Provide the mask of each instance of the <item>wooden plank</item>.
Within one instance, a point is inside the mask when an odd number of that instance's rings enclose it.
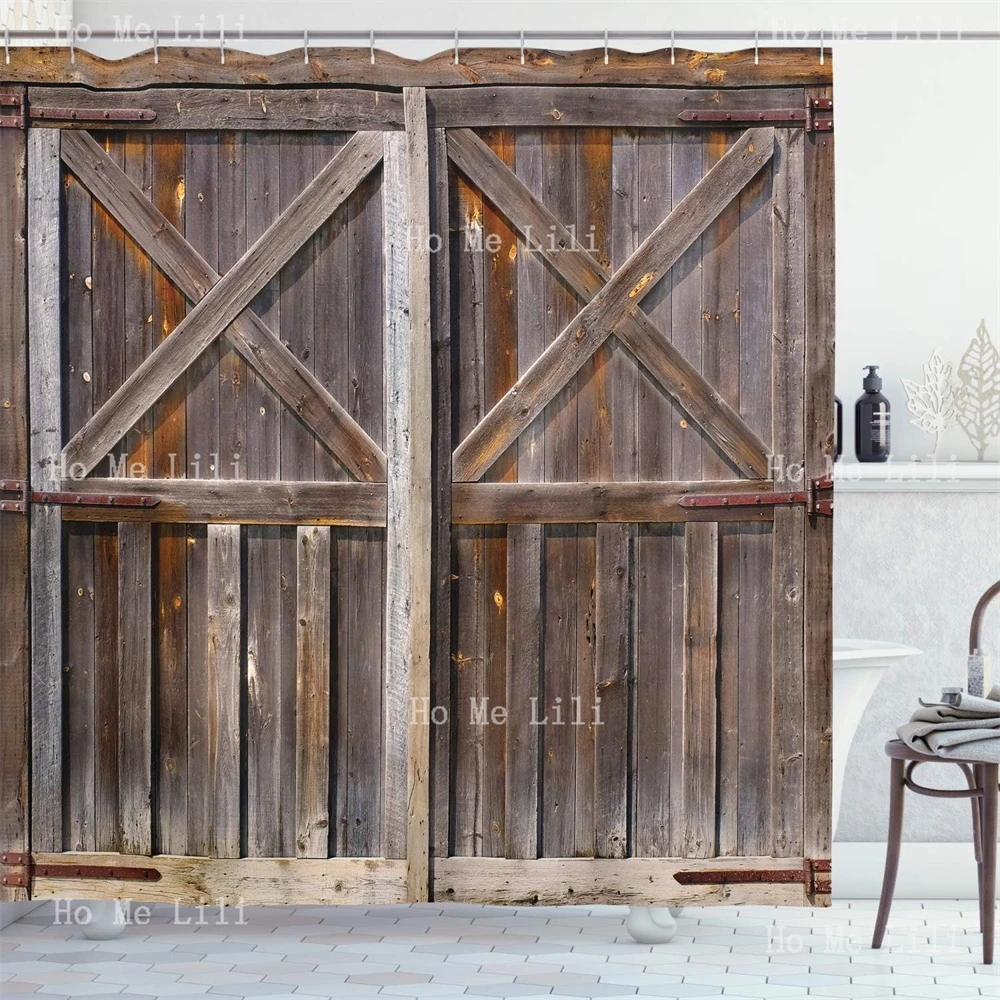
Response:
[[[484,200],[482,218],[482,235],[484,240],[483,293],[484,336],[482,380],[485,404],[488,408],[514,384],[518,376],[517,331],[518,301],[517,274],[517,234],[503,214]],[[507,533],[504,529],[488,528],[483,531],[483,566],[482,609],[484,667],[483,694],[491,706],[507,705],[507,619],[509,606]],[[483,728],[483,855],[502,856],[506,855],[507,803],[505,751],[507,742],[504,727],[490,724]],[[493,129],[486,134],[486,141],[497,157],[511,169],[515,161],[515,135],[512,129]],[[517,448],[514,444],[486,475],[490,481],[517,481]]]
[[[63,519],[71,521],[141,521],[193,524],[218,523],[258,524],[315,524],[384,527],[386,520],[386,485],[377,483],[335,482],[276,482],[264,480],[102,479],[63,481],[63,489],[81,497],[107,494],[148,496],[160,501],[154,507],[90,506],[63,506]]]
[[[340,457],[360,480],[384,480],[384,455],[305,365],[301,365],[253,310],[238,316],[227,333],[244,358],[267,379],[290,407],[310,426],[334,455]],[[64,154],[68,165],[190,300],[197,303],[221,280],[215,270],[180,234],[154,205],[149,204],[95,143],[82,132],[66,136]],[[233,244],[225,239],[221,244],[229,253]]]
[[[542,671],[541,648],[541,586],[542,528],[538,525],[509,525],[507,531],[507,607],[506,706],[520,705],[520,709],[508,714],[505,730],[505,856],[515,858],[536,858],[539,850],[538,833],[540,727],[531,724],[531,713],[524,708],[541,695]],[[545,276],[543,264],[523,238],[516,248],[517,314],[516,320],[518,376],[545,350]],[[518,132],[515,148],[515,172],[522,183],[538,198],[542,190],[542,133],[535,130]],[[518,438],[517,475],[519,482],[538,482],[544,478],[544,419],[539,417]],[[449,484],[449,513],[455,491]]]
[[[605,339],[613,325],[638,306],[645,290],[665,273],[772,155],[773,129],[749,129],[718,164],[693,189],[608,282],[568,324],[542,356],[492,410],[455,452],[456,479],[473,482],[544,407]]]
[[[73,87],[30,87],[29,102],[40,107],[82,111],[114,109],[150,110],[156,116],[143,120],[101,123],[102,127],[135,130],[197,130],[266,131],[283,132],[311,130],[374,131],[403,128],[403,102],[400,94],[360,89],[300,89],[288,90],[177,88],[131,92],[117,90],[109,94]],[[88,124],[61,114],[52,124],[64,128],[85,128]],[[801,92],[797,107],[803,104]]]
[[[154,818],[156,850],[183,853],[187,848],[188,659],[187,640],[187,529],[182,526],[162,526],[153,534],[155,582],[157,688],[156,805]],[[153,408],[153,477],[185,478],[188,473],[185,386],[178,381]],[[152,204],[173,227],[183,231],[185,200],[185,147],[183,134],[167,132],[152,136]],[[152,278],[152,337],[156,346],[169,339],[184,315],[184,300],[162,269],[154,268]]]
[[[834,150],[832,133],[814,134],[806,140],[805,159],[806,222],[805,327],[805,421],[804,438],[807,478],[828,474],[832,466],[833,440],[833,384],[835,301],[834,254]],[[804,854],[811,858],[829,858],[831,846],[831,800],[832,626],[832,518],[815,518],[806,525],[805,536],[805,589],[804,772],[805,776],[804,819]],[[830,905],[828,892],[815,896],[814,905]],[[811,93],[813,97],[831,97],[828,89]]]
[[[0,513],[0,614],[5,625],[0,632],[0,672],[5,680],[5,695],[0,712],[0,838],[11,850],[25,852],[29,847],[29,793],[30,727],[29,518],[13,512]],[[0,351],[7,360],[0,370],[0,466],[15,479],[29,479],[27,272],[26,234],[27,230],[26,134],[14,129],[0,131],[0,174],[9,178],[0,197]],[[23,902],[29,896],[24,888],[0,887],[0,900]],[[22,94],[20,88],[0,87],[1,94]]]
[[[791,878],[803,870],[803,859],[775,859],[766,857],[694,859],[690,858],[632,858],[628,859],[544,858],[529,861],[456,857],[435,861],[435,899],[511,906],[564,905],[567,897],[586,905],[654,905],[658,906],[765,905],[803,905],[805,896],[802,882],[758,883],[734,883],[726,885],[682,885],[673,877],[679,872],[720,871],[737,873],[754,869],[787,872]]]
[[[771,652],[773,656],[771,706],[772,732],[771,780],[772,854],[778,857],[802,855],[804,777],[803,756],[804,639],[803,626],[805,511],[797,509],[775,511],[773,538]],[[782,488],[794,488],[789,465],[804,462],[804,355],[805,333],[804,292],[805,237],[804,224],[804,165],[805,133],[799,130],[777,131],[773,186],[772,253],[772,418],[774,453],[783,459],[774,469]]]
[[[157,881],[75,880],[71,883],[58,879],[34,878],[32,888],[32,898],[63,898],[69,885],[84,898],[128,898],[138,902],[178,903],[182,905],[203,905],[207,899],[225,907],[254,906],[289,906],[307,899],[316,905],[349,904],[371,906],[406,903],[405,862],[378,858],[332,859],[242,858],[235,859],[157,855],[152,857],[106,853],[57,853],[37,855],[37,864],[70,864],[152,868],[161,874]]]
[[[688,857],[693,821],[687,814],[693,788],[688,788],[688,744],[691,719],[700,709],[688,696],[687,595],[688,526],[683,533],[678,533],[671,538],[670,642],[671,672],[671,757],[673,773],[670,787],[671,841],[669,854]],[[703,363],[701,330],[703,307],[701,262],[703,237],[699,236],[670,273],[671,342],[699,372]],[[677,205],[695,189],[705,174],[704,134],[698,131],[674,132],[671,148],[672,204]],[[685,481],[704,479],[702,438],[697,429],[686,420],[683,410],[675,408],[670,420],[670,478]]]
[[[772,850],[771,812],[771,673],[772,538],[770,525],[744,526],[739,535],[739,708],[738,853],[755,856]],[[740,327],[739,404],[742,417],[766,441],[771,439],[773,317],[771,300],[772,204],[771,167],[760,172],[745,188],[740,197],[739,323]]]
[[[429,132],[431,175],[430,197],[431,229],[441,240],[432,256],[431,285],[433,320],[431,328],[433,411],[431,438],[432,472],[432,507],[431,630],[430,645],[432,706],[451,705],[452,554],[451,504],[452,406],[451,269],[449,238],[449,172],[446,139],[443,129]],[[438,858],[449,854],[449,810],[451,759],[450,719],[441,721],[431,729],[431,816],[430,833],[432,854]]]
[[[684,858],[711,857],[716,853],[716,800],[717,620],[718,546],[717,524],[690,524],[685,529],[684,636],[684,683],[683,728],[684,756],[681,766],[684,782]]]
[[[307,62],[299,45],[281,54],[251,54],[228,48],[223,64],[215,47],[174,47],[160,46],[156,59],[150,50],[120,59],[105,59],[80,49],[74,64],[66,63],[65,47],[10,49],[11,63],[0,65],[0,80],[44,84],[76,84],[117,89],[165,85],[275,86],[328,84],[398,88],[408,86],[443,87],[491,84],[531,84],[650,85],[655,87],[704,86],[710,89],[832,83],[832,54],[820,63],[814,47],[748,49],[723,53],[705,53],[678,47],[635,52],[603,48],[563,51],[527,46],[522,64],[520,48],[462,47],[457,64],[451,47],[422,60],[413,60],[379,49],[373,63],[366,45],[335,48],[310,47]]]
[[[59,133],[41,129],[28,132],[28,186],[27,223],[29,376],[31,425],[30,480],[33,488],[50,488],[58,478],[61,422],[60,345],[60,196]],[[63,817],[62,702],[63,692],[61,515],[58,507],[35,510],[31,519],[31,780],[31,843],[34,850],[59,850],[63,845]]]
[[[660,89],[649,87],[618,87],[584,88],[569,86],[493,86],[489,87],[445,89],[432,91],[428,109],[431,125],[442,128],[515,126],[526,127],[613,127],[645,128],[690,127],[677,116],[683,111],[711,110],[715,111],[760,110],[787,108],[805,110],[804,89],[771,87],[739,90]]]
[[[338,563],[342,647],[337,661],[347,665],[340,678],[344,687],[337,689],[347,715],[339,721],[338,780],[343,786],[338,822],[339,853],[365,857],[381,855],[382,811],[381,799],[384,653],[384,628],[386,547],[385,532],[378,529],[350,529],[337,533],[341,548]],[[351,415],[377,443],[383,444],[386,406],[384,367],[383,267],[382,240],[383,223],[381,178],[376,172],[365,179],[348,199],[348,237],[350,242],[348,352]]]
[[[241,745],[240,720],[241,657],[241,586],[240,529],[238,525],[209,524],[207,531],[207,616],[205,661],[205,685],[208,695],[205,706],[207,712],[205,765],[202,775],[208,788],[203,816],[207,834],[208,855],[212,857],[231,858],[240,857],[240,829]]]
[[[654,525],[638,527],[636,547],[635,671],[634,692],[635,772],[633,852],[638,856],[663,856],[670,853],[670,794],[674,783],[670,765],[672,728],[671,691],[674,677],[682,671],[671,660],[671,599],[664,599],[673,592],[672,553],[678,526]],[[663,432],[675,420],[672,402],[648,371],[640,368],[637,422],[637,473],[640,481],[661,480],[671,475],[671,434]],[[639,205],[639,240],[644,239],[671,210],[672,133],[653,129],[639,134],[638,165]],[[668,340],[671,333],[670,281],[662,280],[651,291],[644,304],[650,319]]]
[[[564,719],[577,694],[579,641],[588,624],[585,618],[581,622],[581,596],[577,578],[580,531],[572,524],[547,527],[543,538],[543,676],[539,716],[544,718],[559,705]],[[593,822],[582,823],[579,812],[592,806],[591,785],[578,802],[578,750],[576,733],[571,725],[547,725],[542,727],[541,855],[546,856],[570,856],[593,853]],[[544,480],[551,482],[573,482],[579,479],[578,379],[575,373],[559,384],[557,393],[537,414],[544,414]],[[578,181],[575,129],[545,130],[542,149],[542,198],[558,218],[576,218]],[[577,296],[556,274],[545,273],[546,350],[550,349],[557,331],[563,328],[579,308]],[[466,480],[456,449],[455,480]],[[580,827],[589,828],[580,845],[576,838]],[[539,365],[541,358],[519,379],[519,383]]]
[[[64,532],[64,585],[65,589],[63,671],[64,731],[64,792],[63,847],[90,851],[95,848],[95,595],[94,530],[86,526],[74,526]],[[94,350],[94,263],[95,239],[92,201],[86,189],[68,177],[65,189],[65,231],[62,238],[66,277],[64,311],[65,372],[64,387],[65,430],[72,435],[92,417],[97,373]],[[109,467],[114,463],[114,455],[109,457]]]
[[[248,526],[247,533],[247,668],[246,749],[247,756],[246,849],[250,856],[294,855],[293,845],[285,852],[277,805],[282,801],[280,732],[282,591],[279,528]],[[256,133],[245,136],[246,171],[245,218],[247,244],[252,245],[279,216],[280,161],[280,136]],[[248,366],[246,474],[251,480],[274,481],[280,480],[280,401],[252,366]],[[275,276],[253,302],[253,310],[273,329],[280,329],[280,281]]]
[[[615,333],[666,391],[676,398],[695,421],[709,432],[718,447],[747,476],[762,476],[767,470],[766,449],[762,442],[712,386],[657,329],[642,311],[634,310],[617,323]],[[518,181],[472,132],[460,130],[449,132],[449,152],[464,172],[474,180],[495,203],[502,205],[524,235],[531,234],[532,250],[540,253],[569,283],[580,295],[589,300],[608,281],[605,271],[555,215]]]
[[[331,530],[324,527],[299,527],[297,533],[297,621],[298,625],[296,715],[296,851],[298,857],[328,857],[330,840],[329,785],[330,778],[331,604]]]
[[[201,666],[212,640],[209,634],[209,541],[207,528],[192,526],[187,529],[186,562],[186,622],[189,663],[187,686],[188,708],[187,854],[209,855],[214,826],[213,803],[215,791],[212,769],[213,738],[212,680]],[[220,397],[220,341],[209,344],[185,372],[185,426],[189,476],[194,480],[221,476],[219,435]],[[219,146],[217,134],[185,134],[184,169],[185,201],[184,231],[186,240],[212,270],[218,271],[219,261],[218,205],[219,173]]]
[[[251,249],[194,307],[164,344],[151,355],[66,447],[67,460],[80,463],[89,473],[107,447],[113,445],[237,316],[375,166],[381,158],[381,138],[368,133],[357,133]]]
[[[119,676],[119,800],[122,848],[126,853],[147,854],[152,853],[152,822],[151,809],[152,787],[152,607],[151,530],[149,525],[124,523],[119,526],[119,586],[120,604],[118,633],[120,641],[118,664]]]

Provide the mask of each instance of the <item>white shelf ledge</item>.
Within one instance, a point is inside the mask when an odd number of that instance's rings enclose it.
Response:
[[[886,463],[839,462],[834,469],[835,490],[839,492],[972,492],[1000,493],[1000,463],[950,462],[895,462],[891,460]]]

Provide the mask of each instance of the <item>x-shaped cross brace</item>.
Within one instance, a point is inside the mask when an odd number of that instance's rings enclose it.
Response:
[[[668,341],[639,307],[640,301],[773,155],[773,128],[756,128],[747,131],[611,277],[491,149],[467,128],[448,131],[448,155],[514,225],[536,248],[580,296],[589,302],[455,450],[452,475],[456,481],[477,481],[613,332],[748,478],[766,478],[769,469],[766,446],[733,408]]]
[[[68,167],[132,238],[196,306],[64,447],[63,462],[89,473],[97,463],[193,362],[226,330],[235,347],[359,480],[386,481],[386,455],[256,314],[247,308],[252,299],[332,214],[382,159],[382,133],[357,132],[228,273],[220,277],[86,132],[67,130],[62,132],[61,155]]]

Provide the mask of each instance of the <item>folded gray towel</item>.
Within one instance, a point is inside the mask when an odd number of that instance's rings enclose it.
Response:
[[[921,700],[921,708],[916,711],[909,722],[897,730],[898,738],[917,751],[942,757],[972,760],[988,763],[1000,763],[1000,686],[994,686],[985,698],[961,693],[954,704],[928,703]]]

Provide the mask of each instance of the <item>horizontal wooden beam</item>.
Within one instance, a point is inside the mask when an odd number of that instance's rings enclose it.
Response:
[[[682,884],[673,876],[694,871],[764,871],[798,873],[807,867],[803,858],[735,857],[705,859],[665,858],[602,859],[594,858],[554,858],[519,860],[473,857],[432,858],[434,901],[474,902],[501,905],[564,905],[568,899],[579,905],[617,904],[670,906],[745,905],[809,905],[805,883],[796,881],[717,884]]]
[[[430,92],[427,113],[432,127],[559,126],[691,127],[691,123],[678,118],[681,112],[707,110],[716,111],[772,111],[776,109],[805,109],[806,96],[803,88],[762,88],[734,91],[687,88],[665,90],[646,87],[610,87],[587,89],[570,86],[503,86],[483,88],[452,88]]]
[[[311,48],[306,62],[301,45],[281,53],[264,55],[227,49],[224,65],[216,47],[160,46],[157,60],[151,49],[123,58],[105,59],[78,48],[73,62],[67,47],[11,47],[9,64],[0,58],[0,82],[67,84],[116,89],[171,85],[201,85],[266,87],[296,85],[313,87],[320,85],[459,87],[495,84],[701,86],[711,89],[768,86],[832,84],[833,59],[829,50],[821,63],[814,48],[760,48],[756,59],[754,49],[723,53],[706,53],[680,48],[637,53],[602,47],[573,51],[526,48],[523,54],[519,48],[461,48],[457,64],[452,47],[420,61],[379,50],[373,62],[368,45],[333,48]]]
[[[83,480],[63,480],[61,492],[82,496],[113,495],[148,496],[160,502],[154,507],[63,505],[64,520],[87,521],[141,521],[183,523],[310,524],[374,527],[384,527],[386,523],[386,487],[385,483],[333,482],[295,482],[201,479],[90,478]]]
[[[330,904],[376,905],[406,902],[406,861],[375,858],[292,859],[286,858],[254,858],[222,859],[160,855],[148,856],[90,852],[32,854],[36,872],[31,888],[31,898],[72,898],[83,899],[126,898],[138,902],[177,902],[185,906],[206,903],[215,906],[259,905]],[[104,866],[153,869],[161,876],[156,881],[66,878],[47,878],[38,871],[48,865]]]
[[[680,499],[693,493],[734,492],[767,492],[773,485],[766,480],[727,480],[708,482],[509,483],[455,483],[452,488],[452,522],[460,524],[565,523],[609,522],[648,523],[699,521],[769,521],[773,519],[773,507],[687,508],[679,506]]]
[[[370,131],[403,129],[402,96],[396,93],[356,89],[191,89],[97,92],[74,87],[30,87],[29,107],[46,113],[45,124],[65,128],[164,130],[279,130]],[[72,120],[67,112],[103,112],[116,110],[148,110],[156,113],[153,119],[123,121]],[[57,109],[53,117],[47,109]]]

